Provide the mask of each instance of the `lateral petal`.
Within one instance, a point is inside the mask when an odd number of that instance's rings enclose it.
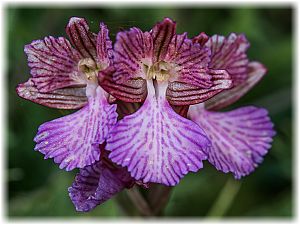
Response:
[[[98,205],[103,203],[125,188],[129,186],[133,181],[126,169],[122,168],[118,168],[107,162],[101,160],[95,162],[95,163],[80,170],[80,172],[76,175],[75,180],[71,187],[68,187],[69,195],[77,211],[87,212],[93,209]]]
[[[65,88],[58,89],[50,92],[40,92],[32,80],[32,77],[26,82],[18,85],[16,89],[17,93],[20,97],[45,106],[53,108],[62,109],[78,109],[82,107],[87,104],[86,88],[75,87]]]
[[[100,30],[97,37],[97,58],[98,62],[101,66],[102,69],[105,69],[111,63],[113,55],[112,42],[109,37],[109,31],[104,23],[100,23]]]
[[[126,116],[116,124],[110,132],[107,142],[106,149],[111,152],[109,158],[114,162],[124,167],[127,166],[132,177],[145,183],[151,182],[164,184],[171,186],[176,185],[182,177],[190,171],[196,172],[203,167],[202,160],[206,160],[206,156],[203,152],[205,149],[210,147],[210,142],[201,128],[193,122],[182,117],[173,110],[165,98],[167,83],[159,84],[158,90],[154,91],[154,85],[151,81],[147,81],[148,89],[148,95],[142,107],[132,115]]]
[[[177,81],[186,83],[197,86],[203,88],[208,88],[212,86],[211,76],[208,73],[208,64],[210,60],[210,49],[206,47],[202,47],[199,43],[193,43],[193,41],[187,38],[187,34],[186,33],[179,35],[174,35],[169,47],[168,54],[164,59],[171,64],[174,71],[171,71],[172,74],[169,81]]]
[[[66,39],[62,37],[56,38],[50,36],[42,40],[38,40],[34,41],[30,44],[25,46],[24,50],[27,55],[28,59],[28,64],[31,69],[32,80],[39,91],[43,92],[47,92],[55,90],[60,88],[85,84],[76,79],[78,76],[77,68],[77,64],[80,59],[80,57],[77,51],[71,47],[70,43]]]
[[[176,32],[176,23],[170,19],[169,18],[165,18],[164,20],[156,24],[150,32],[153,39],[153,52],[154,50],[153,58],[153,62],[155,63],[165,59],[166,55],[167,55],[168,49],[172,39]]]
[[[93,61],[97,61],[97,49],[96,45],[97,41],[97,35],[91,32],[90,33],[89,27],[87,22],[84,18],[72,17],[69,21],[68,25],[66,27],[66,32],[68,35],[71,42],[76,49],[77,49],[81,56],[81,58],[90,58],[95,60]]]
[[[231,78],[228,73],[224,70],[211,70],[207,73],[213,78],[211,80],[213,83],[211,87],[206,89],[196,86],[189,84],[178,82],[173,82],[169,83],[167,91],[167,98],[170,104],[178,106],[185,105],[191,105],[200,103],[206,101],[217,94],[223,91],[232,87],[232,82]]]
[[[116,70],[113,75],[113,80],[119,83],[123,83],[128,80],[132,78],[147,78],[143,67],[143,62],[150,61],[152,57],[153,51],[153,44],[151,35],[147,32],[143,33],[140,29],[134,27],[127,31],[117,33],[116,41],[114,47],[114,65]]]
[[[225,107],[232,104],[238,100],[243,96],[262,79],[265,74],[266,74],[267,70],[261,63],[257,62],[251,62],[250,64],[249,62],[247,73],[248,73],[247,78],[244,82],[228,90],[225,90],[217,95],[209,99],[205,102],[205,108],[209,109],[210,110],[217,110]]]
[[[113,79],[113,75],[117,69],[113,66],[111,66],[106,69],[102,71],[100,71],[98,75],[99,85],[106,91],[116,98],[126,102],[140,102],[144,101],[147,95],[147,91],[146,82],[145,80],[141,78],[126,80],[125,82],[121,83],[116,83]]]
[[[209,162],[215,166],[219,170],[226,173],[231,171],[238,180],[243,176],[250,174],[262,161],[263,157],[271,146],[272,138],[275,134],[272,123],[268,115],[267,110],[251,106],[241,108],[228,112],[211,112],[205,110],[203,104],[190,106],[189,114],[190,118],[205,130],[212,143],[212,149],[206,152],[207,153]]]
[[[97,87],[95,97],[89,97],[88,105],[73,114],[47,122],[40,126],[37,134],[34,140],[36,143],[35,150],[39,151],[45,155],[45,159],[50,158],[54,158],[55,163],[59,163],[62,170],[64,168],[68,171],[77,168],[82,168],[93,163],[97,160],[99,160],[100,155],[99,144],[103,143],[105,140],[111,127],[116,123],[117,118],[116,105],[108,105],[104,91],[101,87]]]
[[[216,35],[212,36],[206,43],[205,45],[211,49],[211,61],[209,67],[213,69],[226,69],[231,76],[234,82],[234,85],[238,85],[239,83],[244,82],[247,78],[247,73],[248,59],[246,53],[247,50],[250,45],[246,38],[243,34],[238,35],[234,33],[232,33],[227,37]]]

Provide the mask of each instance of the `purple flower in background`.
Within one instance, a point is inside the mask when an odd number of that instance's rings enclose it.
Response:
[[[214,112],[237,101],[263,77],[267,70],[259,62],[249,62],[246,54],[249,44],[244,35],[231,34],[227,37],[216,35],[210,37],[203,32],[192,39],[187,38],[187,33],[176,34],[176,23],[168,18],[158,23],[147,33],[135,27],[118,33],[113,47],[108,35],[108,28],[101,22],[98,35],[91,32],[85,19],[73,17],[65,28],[71,42],[62,37],[56,38],[50,36],[25,46],[32,77],[25,83],[18,85],[17,92],[20,97],[48,107],[60,109],[79,109],[77,112],[42,124],[34,140],[36,144],[35,149],[45,155],[45,159],[53,158],[60,168],[69,171],[79,167],[80,171],[68,191],[77,211],[89,211],[125,188],[130,188],[135,184],[146,186],[150,183],[158,183],[167,186],[174,186],[189,172],[195,172],[203,167],[203,160],[207,160],[223,173],[232,172],[237,179],[249,174],[260,163],[270,147],[275,131],[266,110],[252,106],[244,107],[228,112]]]

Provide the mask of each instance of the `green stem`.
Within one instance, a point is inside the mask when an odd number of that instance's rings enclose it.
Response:
[[[233,180],[233,178],[229,178],[226,183],[224,187],[220,192],[220,193],[213,205],[209,211],[207,215],[207,217],[221,217],[226,214],[226,213],[229,209],[231,205],[241,186],[241,182],[239,181]]]
[[[147,201],[142,195],[140,192],[139,188],[136,186],[135,186],[130,189],[127,190],[127,193],[132,202],[141,215],[142,216],[154,216],[154,214]]]
[[[169,200],[171,194],[172,188],[173,187],[170,187],[158,184],[153,184],[150,190],[149,189],[149,194],[147,195],[149,203],[153,211],[156,216],[162,216],[163,214],[163,212]]]

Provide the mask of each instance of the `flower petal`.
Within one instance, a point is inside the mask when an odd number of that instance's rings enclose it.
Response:
[[[205,102],[205,107],[208,109],[213,110],[217,110],[225,107],[235,102],[241,98],[243,96],[253,87],[261,80],[267,71],[267,69],[261,64],[257,62],[251,62],[248,66],[248,76],[246,80],[242,83],[236,86],[229,90],[225,90],[217,95],[213,97]]]
[[[234,85],[244,82],[247,78],[247,73],[248,57],[247,59],[246,51],[250,45],[245,36],[243,35],[239,35],[232,33],[227,37],[216,35],[212,36],[205,45],[211,49],[211,61],[209,67],[213,69],[226,69],[231,76],[234,81]]]
[[[80,173],[76,174],[75,180],[71,187],[68,188],[70,198],[75,206],[77,211],[88,212],[109,199],[132,183],[132,179],[126,169],[122,168],[117,168],[102,160],[94,163],[93,165],[80,169]]]
[[[147,81],[148,89],[148,95],[143,105],[138,111],[131,115],[125,117],[117,123],[111,131],[107,140],[106,150],[111,151],[109,158],[114,162],[124,167],[127,166],[131,176],[137,180],[141,180],[145,183],[150,182],[159,183],[167,185],[176,185],[182,177],[190,171],[196,172],[203,167],[202,160],[206,159],[206,155],[203,153],[203,149],[209,147],[210,143],[202,129],[197,125],[191,121],[184,118],[175,113],[168,103],[165,98],[165,93],[168,83],[158,84],[158,89],[155,94],[153,81]]]
[[[165,59],[170,44],[172,39],[176,32],[176,23],[170,19],[169,18],[165,18],[162,22],[157,23],[150,32],[153,38],[153,51],[154,49],[153,62],[155,63]]]
[[[113,79],[113,74],[114,74],[116,70],[114,66],[111,66],[106,69],[102,71],[100,71],[98,75],[99,83],[103,88],[106,91],[112,95],[116,98],[126,102],[141,102],[145,100],[147,93],[146,81],[145,80],[140,78],[128,80],[120,84],[116,83]]]
[[[179,35],[174,35],[172,40],[169,46],[168,53],[164,60],[172,65],[173,69],[170,81],[179,81],[183,82],[200,87],[204,88],[208,88],[212,86],[211,76],[207,74],[208,68],[208,64],[210,60],[210,49],[206,47],[202,47],[197,43],[193,43],[192,40],[188,39],[186,33]]]
[[[151,60],[152,56],[153,43],[151,35],[147,32],[143,33],[140,29],[136,28],[131,28],[130,31],[120,32],[117,35],[116,42],[114,46],[114,63],[116,70],[113,75],[113,79],[118,83],[123,83],[128,80],[132,78],[147,78],[142,64],[142,60]]]
[[[72,44],[79,52],[82,58],[92,58],[95,62],[97,59],[97,52],[96,47],[97,39],[97,35],[89,31],[89,27],[87,21],[83,18],[74,17],[70,18],[69,22],[66,28],[66,32],[68,35]]]
[[[104,23],[100,23],[100,30],[97,37],[97,57],[98,61],[102,68],[102,69],[107,67],[111,63],[113,55],[112,42],[109,37],[109,31]]]
[[[202,32],[201,33],[192,39],[194,43],[198,43],[202,46],[204,46],[207,41],[209,40],[209,36],[207,35],[205,34],[207,33]]]
[[[23,98],[42,105],[53,108],[62,109],[77,109],[82,107],[87,104],[86,88],[75,87],[58,89],[53,91],[44,93],[39,91],[32,80],[32,77],[26,82],[18,85],[16,89],[19,96]]]
[[[231,88],[232,84],[232,81],[228,73],[224,70],[210,70],[208,73],[212,78],[213,85],[209,88],[205,89],[193,85],[177,82],[170,82],[167,91],[167,98],[170,104],[179,106],[182,105],[190,105],[199,103],[207,100],[217,94],[227,89]]]
[[[235,178],[238,179],[252,172],[257,166],[257,164],[262,162],[263,157],[271,146],[272,138],[275,134],[272,123],[269,117],[266,109],[249,106],[250,107],[243,107],[232,111],[223,113],[217,112],[210,112],[203,109],[203,105],[199,105],[191,106],[189,112],[190,118],[205,130],[212,142],[212,150],[205,152],[207,153],[209,162],[213,164],[217,169],[226,173],[230,172],[234,173]]]
[[[99,144],[104,142],[108,134],[109,130],[117,121],[116,105],[108,105],[105,94],[102,88],[98,87],[96,91],[96,97],[89,97],[89,103],[82,109],[70,115],[47,122],[40,126],[37,134],[34,140],[37,143],[35,149],[39,151],[45,155],[45,159],[53,157],[55,162],[60,164],[61,169],[66,168],[67,171],[77,168],[82,168],[93,163],[97,160],[99,160],[100,155]]]
[[[80,57],[77,51],[71,47],[70,43],[66,39],[61,37],[55,38],[50,36],[45,38],[44,40],[38,40],[34,41],[30,44],[25,46],[24,50],[28,57],[28,64],[31,69],[32,80],[39,91],[43,92],[47,92],[61,88],[70,86],[83,84],[77,78],[77,64],[80,58]]]

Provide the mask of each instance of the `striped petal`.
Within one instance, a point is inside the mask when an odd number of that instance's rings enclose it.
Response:
[[[45,155],[45,159],[50,158],[54,158],[54,161],[59,164],[61,169],[66,168],[67,171],[77,168],[82,168],[93,163],[97,160],[99,160],[100,155],[99,144],[104,142],[108,134],[109,129],[116,123],[117,118],[116,105],[109,105],[107,102],[105,92],[99,86],[96,90],[96,95],[93,97],[89,97],[88,105],[73,114],[47,122],[40,126],[37,134],[34,140],[37,143],[34,149],[39,151]]]
[[[263,65],[257,62],[251,62],[248,66],[248,72],[247,79],[242,83],[228,90],[225,90],[217,95],[213,97],[205,102],[205,107],[208,109],[213,110],[217,110],[225,107],[231,104],[232,104],[238,100],[243,96],[262,79],[265,74],[266,74],[267,70]]]
[[[83,84],[75,77],[78,77],[77,70],[77,64],[80,59],[80,56],[76,50],[71,47],[70,43],[66,39],[61,37],[55,38],[50,36],[45,38],[44,40],[38,40],[34,41],[30,44],[25,46],[24,50],[27,55],[28,59],[28,64],[31,69],[32,81],[35,85],[38,90],[42,92],[47,92],[55,90],[61,88],[76,85]]]
[[[109,93],[116,98],[126,102],[141,102],[145,100],[147,93],[146,81],[145,80],[140,78],[128,80],[124,82],[121,84],[116,83],[113,79],[113,75],[117,69],[113,66],[111,66],[106,69],[102,71],[100,71],[98,75],[99,85],[101,85],[103,89]]]
[[[87,212],[93,209],[98,205],[103,203],[125,188],[130,186],[133,181],[126,169],[122,168],[118,168],[112,165],[112,163],[106,162],[103,160],[94,163],[93,165],[80,169],[80,172],[76,175],[75,180],[71,187],[68,189],[70,197],[77,211]]]
[[[167,56],[168,49],[174,35],[175,35],[176,31],[176,23],[170,19],[169,18],[165,18],[162,22],[157,23],[150,32],[153,39],[153,50],[154,52],[153,57],[153,61],[154,63],[165,60],[166,54]]]
[[[95,61],[97,61],[97,49],[96,45],[97,41],[97,35],[89,31],[89,27],[87,21],[83,18],[74,17],[70,18],[69,22],[66,28],[66,33],[67,33],[72,44],[78,51],[80,54],[82,58],[90,58],[94,60]]]
[[[106,68],[111,63],[113,55],[112,42],[109,37],[109,31],[104,23],[100,23],[100,30],[97,37],[97,56],[98,62],[101,66],[102,69]]]
[[[63,88],[59,89],[49,92],[39,92],[39,91],[32,80],[32,77],[26,82],[18,85],[16,89],[18,95],[23,98],[42,105],[53,108],[62,109],[77,109],[82,107],[87,104],[86,88],[75,87],[69,88]]]
[[[209,36],[207,35],[203,32],[201,32],[201,33],[192,39],[194,43],[198,43],[202,46],[204,46],[207,41],[209,40]]]
[[[224,70],[210,70],[208,73],[212,78],[213,85],[209,88],[205,89],[192,85],[179,82],[173,82],[169,84],[167,91],[167,98],[170,104],[178,106],[185,105],[191,105],[206,101],[210,98],[219,93],[227,89],[231,88],[232,84],[232,80],[228,73]]]
[[[243,35],[239,35],[232,33],[227,38],[223,36],[216,35],[212,36],[205,45],[211,49],[211,61],[209,67],[213,69],[226,69],[231,76],[234,82],[234,85],[238,85],[239,83],[244,82],[247,78],[247,73],[248,59],[246,53],[246,51],[250,45],[245,36]]]
[[[109,156],[112,161],[124,167],[127,166],[132,177],[145,183],[150,182],[159,183],[172,186],[177,184],[182,177],[190,171],[196,172],[203,167],[202,160],[206,159],[206,155],[202,151],[210,147],[210,142],[201,128],[193,122],[178,115],[171,107],[165,98],[167,83],[160,83],[155,91],[153,81],[147,81],[148,89],[148,95],[142,107],[132,115],[126,116],[116,124],[116,125],[111,131],[107,140],[106,150],[112,151]]]
[[[113,79],[118,83],[123,83],[128,80],[132,78],[147,78],[143,67],[143,63],[150,60],[151,62],[152,54],[153,44],[151,35],[147,32],[143,33],[140,29],[136,28],[131,28],[130,31],[121,32],[117,33],[116,42],[114,46],[114,65],[116,69],[113,75]]]
[[[199,105],[191,106],[189,111],[189,115],[191,119],[204,129],[212,142],[212,149],[206,152],[207,153],[209,162],[215,166],[219,170],[226,173],[228,172],[232,172],[237,180],[238,179],[252,172],[263,159],[263,157],[271,146],[272,138],[275,134],[272,123],[269,117],[266,109],[249,106],[250,107],[243,107],[232,111],[223,113],[219,112],[211,112],[204,110],[203,104]]]
[[[169,54],[165,57],[165,61],[170,63],[173,67],[171,73],[172,73],[170,81],[179,81],[183,82],[203,88],[208,88],[212,86],[211,76],[207,73],[208,71],[208,64],[210,60],[210,49],[206,47],[202,47],[197,43],[193,43],[193,41],[187,38],[187,34],[185,33],[181,35],[174,35],[172,40],[169,46],[168,53]]]

